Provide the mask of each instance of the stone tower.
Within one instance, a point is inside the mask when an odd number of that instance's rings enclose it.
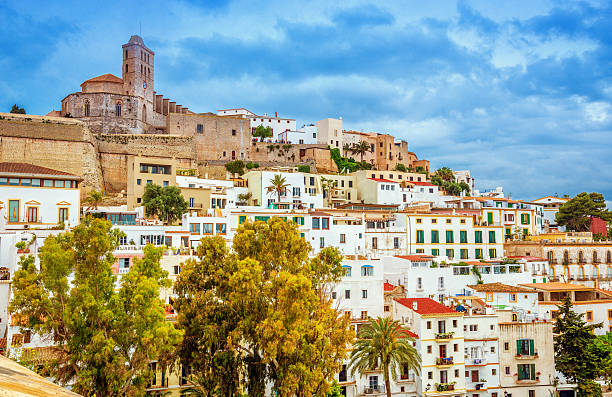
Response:
[[[133,35],[128,42],[122,46],[123,52],[123,58],[122,71],[124,90],[126,94],[141,99],[138,110],[139,118],[143,123],[148,124],[152,122],[154,99],[154,52],[146,47],[141,37]]]

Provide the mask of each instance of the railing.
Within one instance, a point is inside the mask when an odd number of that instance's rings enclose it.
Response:
[[[537,351],[530,353],[520,353],[515,355],[515,358],[518,359],[534,359],[539,357]]]
[[[486,363],[486,360],[483,358],[476,358],[472,359],[472,364],[474,365],[478,365]]]
[[[452,339],[454,332],[445,332],[441,333],[436,333],[435,335],[435,339]]]
[[[367,387],[364,388],[364,394],[371,394],[384,393],[385,391],[384,385],[382,384],[380,384],[375,385],[371,385]]]
[[[454,361],[453,357],[439,357],[437,358],[436,359],[436,365],[451,365],[455,362]]]
[[[439,383],[441,384],[436,384],[436,391],[440,392],[441,391],[453,391],[455,387],[455,384],[453,383]]]
[[[127,274],[129,272],[130,268],[119,268],[118,273],[119,274]]]
[[[411,373],[407,373],[409,374],[402,373],[400,376],[400,380],[403,381],[410,382],[414,382],[415,380],[415,375]]]

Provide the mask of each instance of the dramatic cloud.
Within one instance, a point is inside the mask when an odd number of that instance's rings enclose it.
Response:
[[[342,115],[345,128],[390,133],[406,141],[420,157],[430,159],[434,168],[445,165],[455,169],[470,169],[481,190],[502,186],[516,198],[533,199],[550,194],[575,194],[582,191],[598,191],[612,199],[612,29],[612,7],[606,2],[563,2],[529,1],[500,4],[482,0],[450,2],[431,10],[430,4],[354,1],[335,4],[324,1],[298,2],[284,0],[258,3],[252,1],[150,2],[145,6],[124,2],[107,2],[103,11],[94,3],[72,2],[59,6],[46,2],[16,2],[0,7],[0,80],[0,109],[8,109],[16,101],[30,112],[43,114],[56,107],[65,95],[78,89],[83,80],[104,73],[121,74],[120,46],[141,29],[146,44],[156,52],[155,90],[199,112],[243,106],[259,113],[278,111],[280,115],[297,118],[299,124]]]

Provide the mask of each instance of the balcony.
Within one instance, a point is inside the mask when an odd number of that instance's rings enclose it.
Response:
[[[435,384],[436,391],[440,392],[449,391],[453,391],[455,388],[455,384],[453,383],[441,383],[439,384]]]
[[[538,352],[537,351],[532,354],[517,354],[515,355],[515,359],[522,360],[536,359],[539,358]]]
[[[448,366],[453,365],[454,361],[454,360],[452,356],[450,357],[440,357],[436,358],[436,366]]]
[[[404,373],[400,374],[399,382],[415,382],[415,375],[412,373]]]
[[[487,363],[487,360],[483,358],[473,358],[471,361],[471,365],[482,365]]]
[[[364,388],[364,390],[363,394],[366,395],[371,395],[385,393],[385,389],[383,384],[378,384],[380,385],[368,385],[370,386]]]
[[[438,341],[445,341],[453,338],[454,332],[443,332],[439,333],[436,333],[435,335],[435,339]]]

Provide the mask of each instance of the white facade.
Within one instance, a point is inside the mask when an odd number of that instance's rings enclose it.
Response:
[[[233,109],[222,109],[217,111],[217,115],[224,116],[238,116],[250,119],[251,135],[258,126],[269,127],[272,129],[273,136],[268,140],[273,141],[281,141],[280,134],[286,131],[296,131],[296,119],[281,118],[276,115],[273,117],[266,114],[262,115],[258,115],[244,108],[237,108]]]
[[[316,127],[312,127],[304,127],[304,130],[300,129],[301,130],[293,131],[287,130],[278,134],[278,141],[293,144],[317,144]]]

